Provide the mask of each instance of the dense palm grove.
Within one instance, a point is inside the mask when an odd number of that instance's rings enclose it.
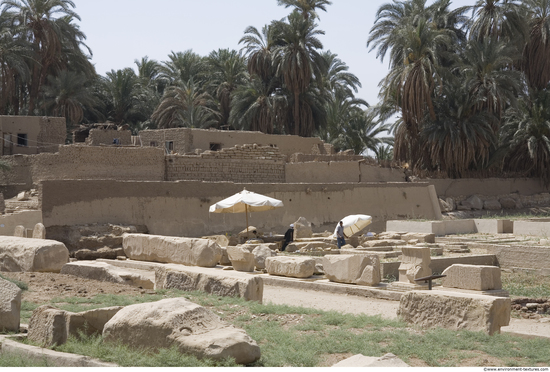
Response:
[[[339,150],[353,149],[357,154],[370,149],[379,160],[393,159],[407,165],[416,173],[439,173],[454,177],[490,174],[509,174],[540,177],[548,184],[550,179],[550,0],[478,0],[473,6],[452,9],[451,0],[438,0],[428,5],[426,0],[394,0],[380,7],[366,46],[390,66],[389,73],[380,83],[380,103],[372,106],[355,96],[361,84],[336,54],[324,49],[318,37],[324,33],[316,23],[332,2],[328,0],[277,0],[279,5],[290,9],[288,17],[260,27],[248,26],[240,41],[243,50],[218,49],[203,57],[190,50],[172,53],[160,62],[143,57],[131,67],[98,75],[91,63],[91,52],[77,23],[80,19],[71,0],[1,0],[0,5],[0,115],[53,115],[66,117],[69,130],[79,124],[109,121],[118,124],[127,124],[135,132],[148,128],[193,127],[260,131],[266,133],[318,136]]]

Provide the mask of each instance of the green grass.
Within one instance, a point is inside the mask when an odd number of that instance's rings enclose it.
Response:
[[[53,367],[45,360],[34,360],[30,359],[26,356],[19,355],[15,354],[8,353],[0,353],[0,367]]]
[[[18,286],[22,291],[28,290],[28,286],[25,282],[14,279],[8,278],[0,274],[0,278],[11,282]]]
[[[522,272],[510,273],[503,272],[501,275],[502,287],[509,292],[511,296],[520,297],[543,298],[550,298],[550,276],[537,275],[535,272],[523,271]]]

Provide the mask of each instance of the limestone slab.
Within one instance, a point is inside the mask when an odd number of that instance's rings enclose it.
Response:
[[[323,257],[323,267],[325,275],[328,279],[335,282],[353,284],[376,286],[380,283],[380,261],[378,255],[327,255]]]
[[[222,251],[220,246],[214,241],[207,239],[188,238],[141,234],[123,234],[123,245],[124,251],[127,257],[134,260],[149,261],[167,263],[175,263],[192,266],[213,267],[218,264],[222,256]]]
[[[256,343],[244,330],[236,328],[224,322],[211,311],[184,298],[174,298],[147,303],[127,306],[116,314],[104,327],[103,336],[106,341],[112,341],[121,342],[129,346],[149,349],[177,347],[183,353],[192,354],[199,358],[209,358],[217,360],[222,360],[232,356],[238,364],[249,364],[259,359],[261,355],[260,349]]]
[[[59,272],[63,266],[69,261],[69,252],[63,243],[52,240],[24,238],[4,236],[0,236],[0,271],[17,272]]]
[[[155,289],[177,289],[187,291],[193,291],[197,290],[202,291],[220,296],[241,297],[247,300],[262,302],[263,294],[263,281],[261,277],[243,273],[236,271],[227,271],[211,268],[206,268],[188,267],[170,264],[155,268]]]
[[[475,265],[454,264],[444,270],[442,274],[447,276],[442,279],[442,286],[446,287],[473,290],[481,291],[488,290],[495,290],[502,289],[501,276],[501,272],[500,268],[495,266]]]
[[[227,249],[228,256],[234,269],[238,271],[249,272],[253,272],[255,267],[255,257],[253,253],[247,249],[239,246],[228,246]]]
[[[401,296],[399,308],[397,314],[402,320],[426,328],[465,329],[475,331],[483,331],[489,334],[500,333],[500,328],[509,325],[511,310],[511,302],[510,298],[454,292],[447,292],[439,291],[410,291]]]
[[[22,292],[20,288],[12,282],[0,278],[0,332],[18,332],[20,323],[21,298]]]
[[[417,284],[415,280],[416,279],[432,275],[432,270],[430,269],[431,257],[431,252],[429,247],[402,247],[401,265],[399,267],[399,282],[407,282],[413,284]]]
[[[67,263],[61,270],[61,274],[71,275],[83,278],[129,285],[136,287],[141,287],[145,289],[154,289],[154,278],[153,274],[147,275],[147,272],[118,267],[111,265],[105,262],[91,261],[78,261]]]
[[[383,367],[395,367],[393,368],[409,367],[409,365],[404,362],[398,357],[391,353],[387,353],[381,357],[371,357],[365,356],[361,354],[357,354],[353,356],[343,360],[333,365],[332,367],[376,367],[374,368]]]
[[[254,256],[256,269],[260,270],[265,269],[265,259],[269,257],[277,256],[276,252],[271,249],[266,245],[261,245],[257,247],[252,251],[252,252]]]
[[[315,271],[315,259],[304,257],[290,257],[278,256],[276,257],[270,257],[265,260],[266,268],[269,274],[289,277],[306,278],[312,276]]]

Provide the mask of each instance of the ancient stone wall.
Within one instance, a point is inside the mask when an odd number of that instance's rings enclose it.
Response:
[[[303,217],[311,222],[313,232],[334,231],[337,221],[349,214],[367,214],[373,217],[372,231],[384,231],[386,219],[404,218],[408,215],[415,218],[437,219],[438,203],[431,186],[407,183],[391,184],[287,184],[243,184],[187,181],[169,182],[125,182],[105,180],[54,180],[42,182],[42,204],[43,222],[45,227],[93,223],[106,223],[136,225],[145,225],[151,234],[194,237],[239,232],[245,228],[245,214],[227,214],[209,213],[209,206],[245,189],[278,199],[284,202],[284,207],[264,212],[250,213],[249,224],[265,232],[284,233],[290,224]]]
[[[175,154],[184,154],[193,152],[193,135],[190,128],[171,128],[169,129],[139,131],[139,140],[137,144],[144,147],[156,147],[164,149],[170,148],[172,146],[169,152],[173,152]],[[207,148],[203,150],[209,150]]]
[[[318,162],[296,163],[287,163],[285,167],[286,173],[286,182],[291,183],[298,183],[302,182],[307,183],[356,182],[357,183],[382,182],[405,182],[405,175],[401,169],[383,168],[366,164],[362,162],[352,161],[340,161],[338,162]]]
[[[124,146],[132,145],[132,138],[130,130],[122,130],[104,129],[100,129],[96,128],[90,130],[88,138],[86,140],[86,144],[90,146],[107,145],[113,145],[116,138],[118,141],[117,145],[126,145]]]
[[[58,153],[52,154],[40,154],[35,157],[32,167],[32,176],[35,183],[41,180],[64,179],[106,179],[152,181],[163,181],[165,176],[164,161],[164,152],[156,148],[121,147],[105,146],[86,146],[72,145],[70,146],[61,146]]]
[[[512,178],[508,179],[498,178],[476,179],[466,178],[464,179],[422,179],[421,182],[427,182],[435,186],[438,197],[459,197],[465,198],[471,195],[500,196],[516,193],[520,195],[531,195],[549,192],[549,187],[545,187],[538,178]]]
[[[166,181],[187,180],[200,180],[208,182],[225,181],[248,183],[285,183],[285,158],[277,148],[267,147],[260,147],[256,145],[244,145],[215,151],[207,151],[196,156],[167,155],[166,160]]]

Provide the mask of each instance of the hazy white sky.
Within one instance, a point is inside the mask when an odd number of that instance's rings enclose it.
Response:
[[[104,75],[107,71],[130,67],[135,68],[134,60],[147,56],[160,62],[167,60],[171,51],[178,52],[191,49],[203,57],[220,48],[241,49],[240,40],[248,26],[254,26],[259,29],[273,20],[285,18],[291,10],[278,5],[276,0],[74,0],[77,14],[81,17],[80,27],[87,37],[86,43],[93,51],[93,61],[99,74]],[[349,70],[360,79],[362,86],[357,96],[366,100],[370,104],[377,104],[378,84],[387,72],[387,63],[376,59],[376,51],[369,52],[366,43],[377,9],[390,0],[333,0],[326,12],[319,12],[318,28],[326,32],[320,38],[325,50],[330,50],[349,66]],[[453,7],[473,5],[476,0],[453,0]]]

